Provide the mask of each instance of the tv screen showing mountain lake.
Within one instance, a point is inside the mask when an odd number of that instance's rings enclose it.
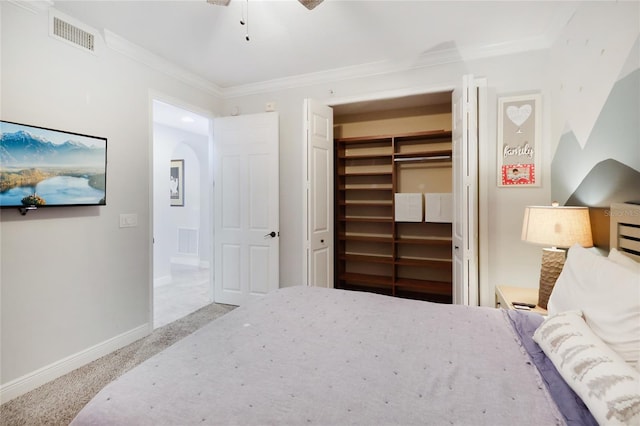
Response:
[[[105,205],[106,181],[106,139],[0,121],[0,206],[5,207],[12,206]]]

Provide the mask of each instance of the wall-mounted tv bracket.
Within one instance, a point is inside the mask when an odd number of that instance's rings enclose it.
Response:
[[[38,207],[34,205],[30,205],[32,206],[28,206],[20,207],[18,208],[21,215],[26,215],[28,211],[35,210],[37,210]]]

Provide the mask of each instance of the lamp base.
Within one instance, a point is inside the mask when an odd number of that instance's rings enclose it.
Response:
[[[557,279],[561,272],[565,262],[565,251],[560,249],[547,248],[543,249],[540,277],[538,300],[538,306],[547,310],[547,305],[549,298]]]

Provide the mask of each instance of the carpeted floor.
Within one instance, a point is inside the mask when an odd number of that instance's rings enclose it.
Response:
[[[233,306],[212,303],[183,318],[157,329],[150,335],[67,374],[28,393],[20,396],[0,406],[0,425],[67,425],[90,399],[107,384],[127,371],[216,318],[232,310]]]

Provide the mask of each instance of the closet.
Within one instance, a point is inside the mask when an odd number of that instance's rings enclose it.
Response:
[[[386,101],[371,102],[334,108],[334,157],[335,288],[370,291],[396,296],[448,303],[452,302],[452,240],[451,209],[452,177],[451,93],[447,92]]]

